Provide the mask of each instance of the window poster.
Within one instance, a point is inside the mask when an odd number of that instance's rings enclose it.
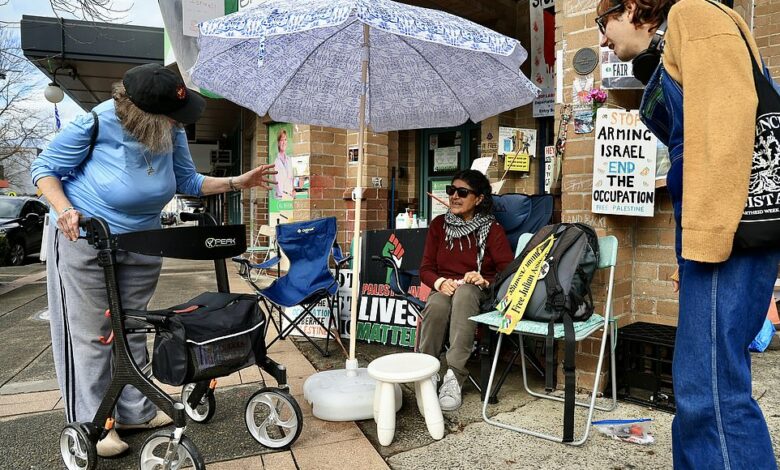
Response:
[[[439,147],[434,150],[434,172],[456,170],[458,166],[458,155],[460,148],[456,146],[454,147]]]
[[[448,196],[446,193],[446,186],[451,183],[448,181],[431,181],[431,194],[436,197],[431,199],[431,213],[430,220],[432,220],[436,217],[445,213],[448,211],[448,206],[438,201],[448,201]]]
[[[602,214],[627,215],[650,217],[654,216],[655,181],[656,171],[657,139],[640,120],[638,111],[628,111],[620,109],[601,108],[597,111],[592,194],[592,212]]]

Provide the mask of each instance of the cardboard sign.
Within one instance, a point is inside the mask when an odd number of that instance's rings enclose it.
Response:
[[[627,111],[620,109],[600,108],[597,114],[592,193],[592,213],[653,217],[654,213],[655,181],[657,139],[640,120],[638,111]]]

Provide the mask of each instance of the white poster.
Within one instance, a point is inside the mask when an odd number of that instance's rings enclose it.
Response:
[[[544,189],[545,193],[549,193],[551,189],[552,183],[552,176],[554,173],[555,156],[556,152],[555,150],[555,146],[545,146],[545,162],[544,185]]]
[[[471,169],[476,170],[487,176],[489,168],[492,162],[493,158],[491,157],[481,157],[476,159],[472,162]]]
[[[225,15],[224,6],[224,0],[182,0],[183,33],[185,36],[198,37],[198,23]]]
[[[458,154],[461,147],[441,147],[434,150],[434,172],[443,171],[456,170],[458,166]]]
[[[627,215],[650,217],[654,216],[655,179],[656,165],[657,139],[640,120],[638,111],[627,111],[620,109],[600,108],[597,114],[592,193],[592,212],[602,214]]]
[[[601,60],[601,76],[602,78],[601,87],[605,89],[643,89],[644,85],[633,76],[632,62],[622,62],[612,50],[605,47],[600,48]]]
[[[555,29],[554,0],[531,0],[529,9],[531,29],[530,33],[531,79],[541,90],[540,95],[533,101],[533,117],[540,117],[553,116],[555,101]]]

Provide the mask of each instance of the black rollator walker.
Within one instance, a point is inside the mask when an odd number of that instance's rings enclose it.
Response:
[[[182,221],[198,221],[198,226],[191,226],[112,235],[105,221],[98,218],[85,218],[80,221],[88,242],[98,250],[98,263],[104,269],[112,333],[108,339],[99,339],[105,344],[112,342],[113,366],[111,382],[93,420],[85,423],[74,422],[65,426],[60,437],[61,456],[68,470],[92,470],[97,464],[96,443],[114,427],[113,410],[125,386],[132,385],[147,397],[161,410],[173,419],[173,428],[156,431],[143,444],[140,454],[139,469],[146,470],[192,468],[197,470],[205,468],[204,460],[194,443],[184,435],[188,416],[195,422],[206,423],[213,417],[216,407],[214,392],[216,379],[255,364],[275,378],[279,387],[263,387],[252,395],[245,408],[245,420],[248,431],[257,442],[272,449],[286,449],[295,442],[302,430],[302,414],[299,405],[289,393],[285,367],[267,357],[265,339],[267,325],[254,295],[230,294],[225,259],[244,252],[247,245],[244,225],[218,226],[209,214],[182,213]],[[119,249],[148,255],[197,260],[214,260],[218,292],[206,292],[185,303],[164,310],[136,311],[123,308],[116,276],[116,254]],[[147,370],[142,371],[133,359],[127,341],[127,334],[145,334],[156,333],[151,367],[155,378],[164,383],[176,386],[183,385],[180,401],[175,401],[155,384]]]

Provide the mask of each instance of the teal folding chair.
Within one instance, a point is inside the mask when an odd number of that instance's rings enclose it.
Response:
[[[482,409],[483,420],[488,424],[552,441],[577,446],[582,445],[588,437],[595,408],[601,411],[613,411],[617,408],[615,360],[614,354],[617,335],[616,322],[612,321],[614,274],[617,257],[618,243],[615,236],[599,237],[599,258],[598,269],[609,269],[609,280],[607,286],[607,297],[603,316],[595,313],[586,321],[574,323],[575,341],[582,341],[601,329],[605,332],[602,337],[592,393],[589,402],[574,401],[577,406],[588,408],[587,420],[581,436],[578,440],[565,441],[563,437],[543,433],[501,422],[488,416],[487,409],[489,398],[492,394],[497,365],[501,353],[502,341],[506,334],[499,334]],[[611,339],[610,364],[612,395],[611,403],[607,406],[596,405],[596,400],[608,337]],[[523,336],[530,336],[546,338],[548,330],[548,323],[525,320],[521,320],[513,331],[520,336],[520,344],[523,345]],[[528,385],[525,355],[520,353],[524,387],[527,393],[535,397],[564,402],[564,398],[553,395],[533,391]],[[492,330],[497,330],[503,315],[497,311],[493,311],[472,317],[471,320],[487,325]],[[515,256],[519,255],[533,234],[523,234],[518,241]],[[563,324],[555,325],[555,340],[564,339]]]

